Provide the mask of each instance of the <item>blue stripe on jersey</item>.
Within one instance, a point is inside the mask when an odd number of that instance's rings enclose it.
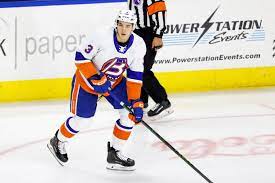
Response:
[[[120,119],[119,118],[116,122],[116,124],[120,127],[124,129],[130,130],[134,127],[130,127],[124,126],[120,123]]]
[[[69,130],[70,132],[75,133],[73,134],[80,132],[73,129],[72,128],[69,124],[69,120],[73,118],[71,117],[69,117],[66,121],[65,126],[66,124],[66,126]]]
[[[83,56],[81,52],[76,52],[75,57],[76,62],[78,60],[89,60]]]
[[[134,41],[134,37],[132,33],[130,36],[127,44],[125,47],[120,46],[117,39],[116,32],[114,29],[113,39],[116,50],[120,53],[124,53],[123,54],[127,52],[127,51],[132,45]]]
[[[142,80],[143,78],[143,72],[132,71],[131,69],[127,69],[127,78],[138,80]]]

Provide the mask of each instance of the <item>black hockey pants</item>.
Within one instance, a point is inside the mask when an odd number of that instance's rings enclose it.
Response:
[[[164,88],[159,82],[152,71],[151,70],[153,66],[155,59],[156,53],[157,53],[154,49],[150,48],[152,47],[152,42],[154,37],[153,32],[150,28],[145,28],[147,29],[136,29],[134,32],[141,37],[142,37],[145,42],[146,46],[146,53],[144,57],[144,66],[143,81],[143,85],[141,95],[141,99],[142,99],[144,103],[148,103],[148,95],[153,99],[155,103],[159,103],[165,100],[167,100],[167,94]]]

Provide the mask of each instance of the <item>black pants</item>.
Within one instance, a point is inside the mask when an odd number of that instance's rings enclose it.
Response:
[[[155,59],[156,53],[157,53],[154,49],[150,48],[152,47],[152,42],[154,37],[153,33],[151,29],[147,28],[148,29],[136,29],[134,32],[141,37],[142,37],[145,42],[146,46],[146,53],[144,57],[144,66],[143,81],[143,85],[141,94],[141,98],[144,103],[148,103],[148,95],[153,99],[155,103],[159,103],[165,100],[169,100],[167,98],[167,94],[164,88],[159,82],[152,71],[151,70],[153,66]]]

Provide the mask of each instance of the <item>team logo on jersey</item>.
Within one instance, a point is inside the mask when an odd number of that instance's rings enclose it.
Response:
[[[141,0],[134,0],[134,4],[137,5],[141,4]]]
[[[128,67],[127,60],[127,58],[114,58],[109,60],[102,66],[102,67],[101,71],[105,73],[108,79],[108,80],[113,81],[117,80],[124,72]]]
[[[126,47],[119,46],[119,52],[124,53],[126,48]]]

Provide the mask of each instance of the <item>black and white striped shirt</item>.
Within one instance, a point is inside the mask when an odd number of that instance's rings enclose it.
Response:
[[[166,8],[164,0],[128,0],[129,10],[134,10],[137,16],[137,27],[135,28],[139,29],[151,27],[153,30],[154,34],[158,37],[162,37],[164,32],[166,28]]]

